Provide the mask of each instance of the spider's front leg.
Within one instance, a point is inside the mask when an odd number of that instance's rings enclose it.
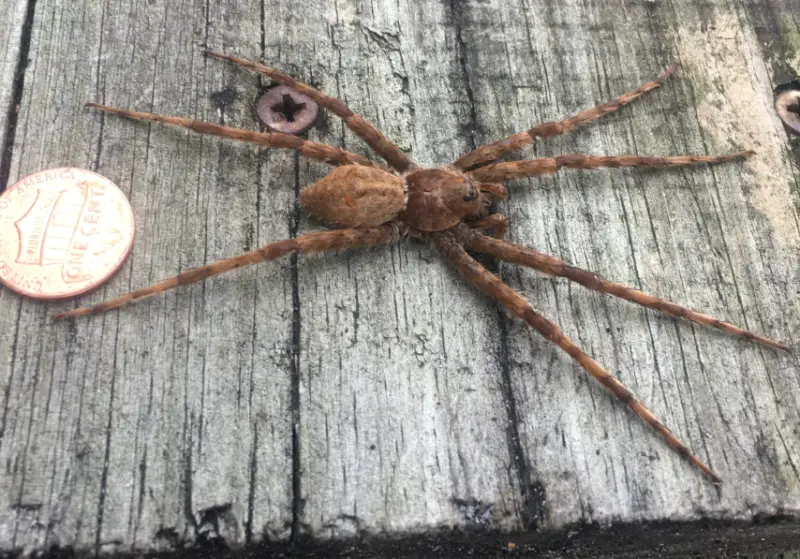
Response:
[[[605,115],[612,113],[648,92],[660,87],[663,83],[674,71],[674,66],[664,72],[655,80],[647,83],[634,90],[623,94],[611,101],[583,111],[559,121],[543,123],[534,127],[527,131],[517,133],[492,143],[481,146],[464,155],[453,163],[454,167],[461,170],[467,170],[497,159],[534,143],[537,138],[545,138],[563,134],[577,127],[588,123]]]
[[[773,348],[787,351],[791,349],[786,345],[766,337],[745,330],[732,324],[681,306],[675,303],[614,282],[609,281],[592,272],[571,265],[558,258],[509,242],[488,237],[466,227],[460,226],[452,230],[457,240],[469,249],[484,253],[504,261],[529,267],[548,275],[566,278],[592,290],[604,293],[656,310],[703,325],[710,326],[732,335],[748,339]]]
[[[614,396],[623,402],[640,418],[648,424],[676,451],[705,473],[715,483],[721,483],[721,478],[691,452],[645,405],[635,398],[631,391],[579,347],[553,322],[536,312],[526,299],[482,266],[468,254],[451,233],[444,232],[431,235],[430,240],[438,251],[457,269],[479,289],[499,302],[510,312],[525,321],[547,339],[555,344],[569,355],[607,390]]]
[[[499,240],[503,240],[507,231],[508,221],[506,216],[502,214],[496,213],[472,222],[465,223],[468,227],[474,231],[486,233],[487,232],[492,232],[491,237]]]
[[[579,154],[572,154],[555,157],[496,163],[475,169],[468,174],[476,180],[498,182],[527,177],[550,175],[563,168],[586,169],[616,168],[623,167],[665,168],[699,164],[713,164],[742,159],[752,156],[755,152],[747,150],[719,156],[687,155],[664,157],[623,155],[619,156],[598,156]]]

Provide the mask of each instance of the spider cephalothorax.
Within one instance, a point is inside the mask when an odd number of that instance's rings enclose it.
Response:
[[[90,104],[94,108],[135,119],[154,121],[269,147],[293,149],[308,158],[324,161],[338,167],[300,193],[300,205],[338,229],[307,234],[267,244],[257,250],[196,268],[104,303],[57,314],[56,318],[96,314],[243,266],[270,260],[292,253],[308,253],[391,244],[407,235],[429,243],[477,287],[567,353],[598,382],[659,433],[670,446],[718,483],[722,480],[667,429],[665,425],[618,380],[581,349],[556,324],[535,311],[528,301],[469,255],[465,248],[502,260],[526,266],[546,274],[563,277],[592,289],[778,349],[788,350],[787,346],[720,320],[626,286],[612,282],[553,257],[503,240],[507,219],[501,214],[489,214],[490,201],[504,198],[507,192],[503,182],[515,178],[552,174],[564,167],[587,169],[630,166],[669,167],[696,163],[718,163],[753,155],[748,151],[721,156],[675,156],[671,157],[570,155],[508,162],[494,162],[501,157],[533,143],[535,139],[558,135],[612,112],[660,85],[672,71],[667,69],[659,78],[613,100],[557,122],[548,122],[470,151],[446,168],[422,169],[378,130],[339,101],[275,69],[237,57],[207,51],[207,55],[227,60],[298,90],[338,116],[392,167],[386,168],[358,155],[341,149],[281,133],[258,133],[184,118],[159,115]]]
[[[439,231],[451,228],[465,219],[478,218],[485,205],[478,184],[466,174],[453,170],[439,168],[435,169],[420,169],[407,174],[405,178],[408,194],[406,207],[399,215],[401,220],[416,229],[428,232]]]

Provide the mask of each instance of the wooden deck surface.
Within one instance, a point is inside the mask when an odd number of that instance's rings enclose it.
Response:
[[[515,181],[503,210],[510,218],[509,237],[616,280],[690,306],[800,347],[800,142],[787,136],[773,108],[773,89],[800,75],[800,2],[796,0],[591,1],[509,0],[297,2],[293,0],[174,1],[6,0],[0,6],[0,142],[0,179],[14,180],[56,165],[85,167],[107,176],[129,195],[139,227],[132,256],[112,282],[75,302],[47,303],[26,300],[0,287],[0,552],[66,546],[86,550],[150,550],[221,538],[230,546],[296,537],[341,538],[360,534],[397,535],[454,527],[487,530],[558,529],[575,524],[800,515],[800,362],[797,355],[780,353],[510,265],[499,265],[500,274],[624,382],[725,479],[714,487],[560,351],[477,292],[426,247],[415,243],[333,256],[291,259],[248,268],[105,315],[53,324],[51,313],[122,294],[195,266],[321,226],[297,210],[297,193],[328,169],[286,151],[267,150],[92,113],[82,103],[92,101],[256,129],[252,106],[267,82],[202,54],[205,47],[265,61],[346,101],[423,165],[446,164],[474,146],[589,107],[652,79],[673,62],[681,67],[665,87],[592,126],[537,146],[523,157],[568,153],[711,154],[752,147],[758,154],[748,162],[668,171],[563,171],[551,178]],[[370,151],[334,117],[325,113],[308,137],[367,155]]]

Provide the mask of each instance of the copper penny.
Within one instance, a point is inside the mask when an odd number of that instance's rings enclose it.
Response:
[[[134,216],[125,195],[108,179],[91,171],[75,168],[56,168],[35,173],[10,186],[0,198],[0,282],[18,293],[39,299],[59,299],[83,294],[101,285],[121,267],[131,250],[134,234]]]

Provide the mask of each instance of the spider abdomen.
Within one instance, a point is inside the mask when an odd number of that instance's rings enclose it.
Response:
[[[379,168],[356,165],[347,165],[335,168],[325,177],[301,191],[299,200],[302,207],[312,214],[335,226],[352,228],[378,226],[393,219],[405,208],[405,197],[403,179]]]

